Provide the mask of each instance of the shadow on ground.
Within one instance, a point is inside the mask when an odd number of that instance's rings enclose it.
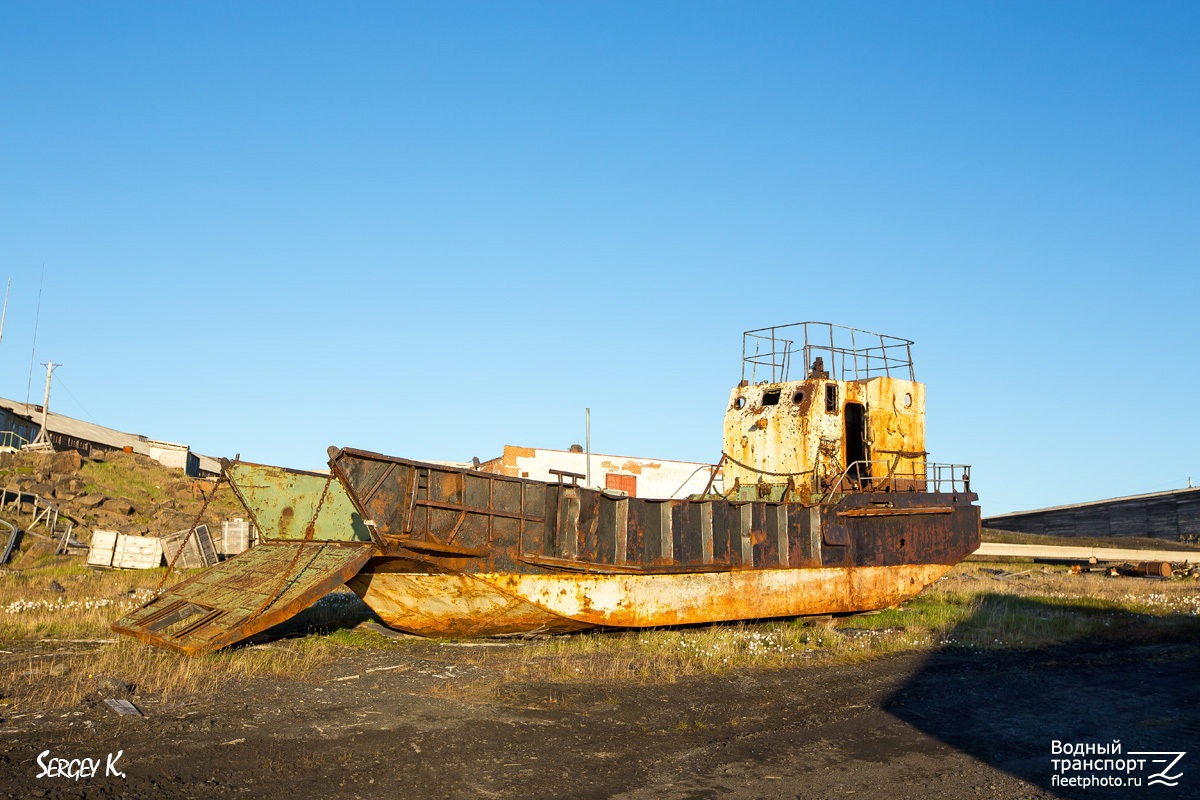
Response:
[[[336,631],[355,628],[365,622],[374,622],[381,625],[381,619],[358,596],[346,591],[338,591],[327,595],[308,608],[285,620],[240,642],[236,646],[267,643],[283,639],[304,637],[313,634],[328,634]]]
[[[1078,639],[1064,644],[1036,649],[986,649],[952,645],[929,656],[924,666],[883,702],[884,711],[985,763],[1063,797],[1200,797],[1200,718],[1200,619],[1182,614],[1166,618],[1102,611],[1086,606],[1055,605],[1051,608],[1084,615],[1108,614],[1119,629],[1111,637]],[[1049,604],[1008,595],[988,595],[976,616],[1013,611],[1033,617],[1048,612]],[[1062,770],[1051,759],[1146,759],[1143,769],[1111,768]],[[1139,751],[1188,752],[1167,774],[1181,776],[1176,787],[1148,784],[1154,774],[1167,765],[1153,761],[1164,756],[1130,755]],[[1117,755],[1067,755],[1052,752],[1054,742],[1108,745],[1118,739],[1122,753]],[[968,619],[948,637],[951,641],[969,640],[973,621]],[[1109,779],[1109,783],[1063,785],[1063,779]],[[1141,786],[1128,783],[1139,778]]]

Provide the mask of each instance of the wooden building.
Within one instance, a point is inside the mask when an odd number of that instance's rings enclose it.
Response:
[[[47,415],[47,432],[51,445],[57,450],[76,450],[86,455],[92,450],[122,450],[147,456],[169,467],[181,469],[191,477],[210,477],[219,474],[220,466],[217,459],[192,452],[188,445],[155,440],[139,434],[128,433],[50,411]],[[34,439],[41,428],[42,407],[0,397],[0,446],[15,450]]]
[[[985,527],[1011,531],[1058,536],[1103,536],[1160,538],[1175,541],[1193,541],[1200,537],[1200,488],[1182,489],[1102,500],[992,516],[982,520]]]

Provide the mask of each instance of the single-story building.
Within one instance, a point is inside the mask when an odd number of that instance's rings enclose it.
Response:
[[[180,469],[191,477],[210,477],[220,474],[219,459],[191,452],[188,445],[150,439],[142,435],[123,432],[50,411],[47,415],[46,425],[49,441],[56,450],[78,450],[86,455],[91,449],[108,450],[126,450],[147,456],[169,467]],[[42,406],[24,403],[0,397],[0,446],[15,448],[32,441],[41,429]]]
[[[705,491],[713,472],[713,464],[594,453],[589,456],[578,444],[564,450],[505,445],[501,457],[481,463],[477,469],[493,473],[553,482],[560,478],[553,470],[584,476],[591,475],[591,487],[620,491],[632,497],[664,499],[682,498]],[[721,474],[719,468],[713,482],[713,491],[722,492]],[[578,479],[581,486],[586,479]]]
[[[1058,536],[1126,536],[1160,538],[1176,541],[1193,540],[1200,535],[1200,488],[1187,488],[1017,512],[987,517],[981,521],[985,527],[1011,531]]]

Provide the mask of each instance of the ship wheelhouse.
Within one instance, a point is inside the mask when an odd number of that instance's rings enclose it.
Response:
[[[909,340],[821,322],[803,322],[744,332],[741,382],[731,391],[724,421],[723,474],[728,499],[827,504],[850,492],[916,492],[969,491],[970,471],[967,465],[929,463],[925,443],[925,385],[916,380]]]

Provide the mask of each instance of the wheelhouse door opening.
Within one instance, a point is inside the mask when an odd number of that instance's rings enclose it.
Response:
[[[861,403],[846,403],[844,409],[845,440],[846,462],[849,467],[848,476],[864,489],[870,482],[869,456],[866,438],[866,409]]]

